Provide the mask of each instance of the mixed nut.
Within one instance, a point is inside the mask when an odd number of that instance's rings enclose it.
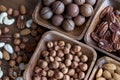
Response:
[[[76,26],[80,27],[81,26],[87,21],[86,19],[91,16],[92,16],[93,12],[94,12],[93,7],[94,4],[95,6],[96,0],[49,0],[51,1],[47,0],[42,0],[43,7],[42,8],[40,11],[40,15],[43,19],[47,20],[51,20],[51,22],[54,26],[58,27],[58,26],[62,28],[66,31],[69,32],[74,30],[75,29],[75,25]]]
[[[119,53],[120,51],[120,11],[116,10],[113,10],[113,7],[109,6],[108,6],[104,9],[103,9],[99,17],[100,19],[99,25],[97,27],[94,32],[91,33],[91,36],[93,40],[97,43],[100,48],[108,52],[114,52]]]
[[[114,63],[109,62],[109,63],[104,64],[101,68],[98,69],[96,76],[96,80],[120,80],[120,65],[118,65]]]
[[[27,12],[27,8],[23,5],[20,5],[20,9],[19,10],[15,10],[12,8],[7,8],[6,6],[2,5],[0,5],[0,24],[4,25],[2,26],[4,27],[0,27],[0,80],[23,80],[23,73],[28,62],[31,57],[32,54],[36,46],[38,41],[39,41],[40,37],[44,31],[44,30],[37,26],[37,24],[35,24],[31,18],[31,13],[30,15],[28,10]],[[10,27],[15,27],[14,30]],[[30,44],[32,45],[29,45]]]
[[[51,41],[47,42],[46,47],[47,45],[47,49],[42,51],[41,54],[40,58],[38,60],[36,65],[34,69],[32,80],[82,80],[84,79],[86,75],[86,71],[87,71],[89,67],[87,63],[88,61],[88,57],[82,53],[81,48],[82,50],[81,46],[77,45],[73,45],[70,43],[68,43],[62,40],[58,41]]]

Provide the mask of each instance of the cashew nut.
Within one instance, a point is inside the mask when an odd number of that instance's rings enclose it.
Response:
[[[33,20],[31,19],[26,22],[26,27],[29,28],[30,28],[32,23],[33,23]]]
[[[3,24],[3,19],[9,15],[5,12],[4,12],[0,14],[0,24]]]
[[[5,25],[12,25],[15,21],[15,19],[8,19],[7,15],[6,18],[5,16],[3,21]]]
[[[3,74],[3,72],[0,66],[0,78],[2,78]]]
[[[3,59],[3,54],[0,50],[0,59]]]

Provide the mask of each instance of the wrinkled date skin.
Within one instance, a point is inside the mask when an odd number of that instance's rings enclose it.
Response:
[[[95,31],[91,33],[91,37],[96,43],[97,41],[98,47],[99,47],[104,50],[108,52],[119,52],[120,50],[120,15],[119,15],[113,11],[113,7],[109,6],[107,6],[101,13],[99,17],[101,20],[100,24],[99,25],[95,30]]]

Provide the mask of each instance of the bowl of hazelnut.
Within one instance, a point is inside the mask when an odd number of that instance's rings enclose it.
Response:
[[[82,43],[77,41],[70,38],[65,35],[62,34],[55,31],[50,31],[46,33],[42,36],[42,38],[39,43],[26,69],[24,73],[24,79],[27,80],[76,80],[74,79],[81,80],[88,80],[88,78],[93,67],[95,63],[97,56],[95,50],[88,46]]]
[[[33,16],[34,21],[40,25],[49,29],[57,31],[62,33],[75,39],[80,40],[82,39],[88,27],[93,15],[94,14],[96,10],[95,8],[97,8],[97,2],[100,3],[96,0],[40,0],[40,1],[36,7],[34,11]]]

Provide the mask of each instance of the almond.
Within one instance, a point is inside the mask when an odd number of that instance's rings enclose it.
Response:
[[[107,80],[108,79],[112,78],[112,76],[110,72],[106,70],[103,72],[103,78],[104,76]]]
[[[3,51],[3,56],[4,60],[10,60],[10,56],[8,52],[4,50]]]
[[[100,68],[97,73],[96,76],[96,78],[101,77],[103,73],[103,69],[101,68]]]
[[[103,77],[100,77],[95,80],[107,80]]]
[[[30,29],[24,29],[19,33],[24,36],[26,35],[29,35],[31,33]]]
[[[120,75],[116,73],[115,74],[114,72],[113,77],[115,80],[120,80]]]
[[[112,63],[108,63],[103,66],[103,67],[105,70],[112,71],[116,70],[116,65]]]
[[[26,8],[23,4],[22,6],[21,4],[20,9],[21,14],[26,14]]]

